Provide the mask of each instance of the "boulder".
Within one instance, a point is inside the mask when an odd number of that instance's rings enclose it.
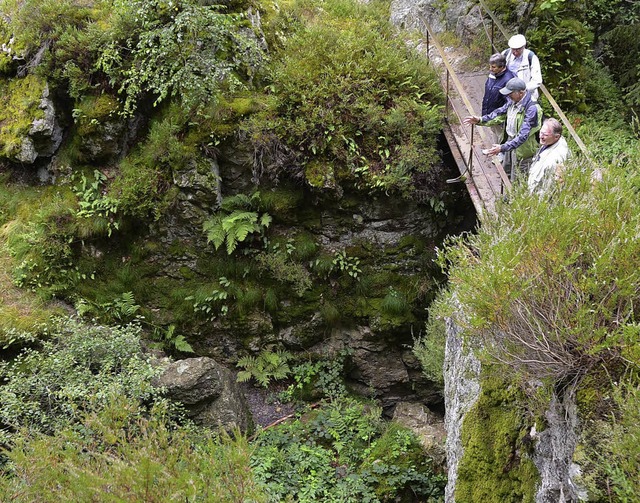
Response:
[[[250,414],[244,396],[240,391],[233,373],[209,357],[199,357],[180,360],[164,364],[163,372],[154,381],[154,386],[165,388],[167,397],[183,404],[189,417],[197,424],[210,427],[221,427],[227,430],[231,430],[237,427],[244,431],[249,430],[251,425]]]
[[[446,462],[446,454],[445,447],[446,431],[444,425],[444,419],[432,412],[421,403],[399,402],[394,410],[393,420],[414,432],[418,438],[423,448],[429,455],[437,466],[444,466]]]

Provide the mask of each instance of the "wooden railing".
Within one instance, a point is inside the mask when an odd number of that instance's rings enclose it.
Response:
[[[445,86],[446,102],[445,117],[448,123],[450,120],[450,109],[455,113],[457,122],[461,124],[463,120],[453,106],[449,106],[451,101],[450,94],[450,84],[453,83],[454,88],[467,110],[467,115],[477,115],[455,71],[447,59],[446,53],[424,18],[420,16],[420,20],[424,26],[426,38],[427,54],[429,53],[431,43],[435,47],[439,54],[446,71],[446,79]],[[471,176],[474,164],[473,161],[474,156],[479,157],[482,145],[475,142],[475,126],[472,125],[469,140],[470,147],[468,156],[466,156],[461,145],[457,144],[460,155],[465,161],[466,167],[466,172],[462,173],[461,176],[454,179],[447,180],[448,183],[463,181],[466,175]],[[497,160],[494,164],[501,179],[501,187],[499,192],[494,194],[495,199],[505,191],[509,191],[512,186],[511,182],[502,165]],[[489,143],[488,139],[482,127],[478,128],[482,140],[485,144]],[[477,168],[484,172],[485,170],[483,163],[477,162]]]

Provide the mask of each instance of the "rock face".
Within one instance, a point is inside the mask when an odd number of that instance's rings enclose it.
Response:
[[[210,358],[201,357],[180,360],[167,364],[164,368],[163,372],[154,382],[155,387],[165,387],[167,396],[171,399],[183,403],[190,417],[198,424],[213,427],[221,427],[228,430],[238,427],[243,431],[247,431],[251,427],[250,415],[244,397],[241,393],[237,384],[233,373]]]
[[[426,31],[421,20],[424,19],[436,33],[447,31],[454,31],[465,42],[469,42],[482,23],[478,9],[477,2],[462,0],[458,2],[448,2],[445,9],[441,0],[393,0],[390,17],[392,23],[399,27]]]
[[[45,86],[40,103],[39,108],[45,113],[43,118],[34,119],[29,130],[28,135],[23,138],[20,150],[16,154],[16,160],[26,164],[33,164],[38,157],[51,157],[59,147],[63,137],[63,130],[57,121],[55,109],[53,102],[49,97],[49,91],[48,86]]]
[[[578,439],[578,419],[575,392],[574,386],[570,386],[559,396],[554,393],[545,415],[547,426],[545,430],[533,435],[537,440],[533,460],[540,473],[541,480],[539,489],[536,495],[536,503],[549,503],[583,501],[588,501],[586,491],[580,487],[576,480],[580,475],[580,467],[572,462],[573,456]]]
[[[465,415],[476,402],[481,392],[479,379],[480,371],[480,363],[471,350],[464,345],[460,328],[453,319],[446,319],[447,336],[445,351],[444,373],[445,387],[445,425],[447,434],[446,447],[448,471],[448,480],[445,492],[445,502],[453,503],[459,462],[463,454],[461,431]]]

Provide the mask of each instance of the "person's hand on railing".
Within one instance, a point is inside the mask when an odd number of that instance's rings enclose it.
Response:
[[[463,119],[463,123],[467,125],[474,125],[478,124],[481,120],[481,118],[476,116],[468,116]]]
[[[488,149],[483,149],[485,150],[481,151],[487,155],[496,155],[500,153],[501,151],[501,145],[499,144],[494,144]]]

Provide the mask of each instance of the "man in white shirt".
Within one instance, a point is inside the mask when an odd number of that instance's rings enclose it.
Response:
[[[518,34],[511,37],[508,42],[509,48],[502,53],[506,58],[507,68],[515,74],[526,83],[527,89],[530,93],[533,100],[537,102],[538,94],[538,88],[542,83],[542,79],[540,63],[538,58],[533,51],[526,49],[526,39],[522,34]]]
[[[531,193],[543,194],[548,191],[556,181],[560,180],[564,167],[564,161],[572,155],[566,141],[562,135],[563,131],[563,126],[559,121],[553,118],[549,118],[544,121],[539,133],[541,146],[534,157],[529,171],[528,182],[528,188]]]

